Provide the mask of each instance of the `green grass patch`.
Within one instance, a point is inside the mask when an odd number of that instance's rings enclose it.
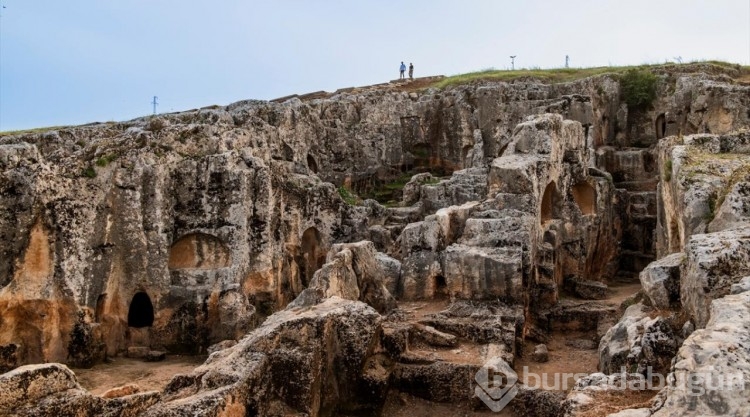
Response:
[[[338,187],[338,192],[341,198],[349,205],[356,205],[360,202],[360,198],[350,190],[343,186]]]
[[[95,178],[97,175],[97,173],[94,167],[93,166],[89,166],[83,170],[82,175],[88,178]]]
[[[50,127],[45,127],[25,129],[19,130],[8,131],[4,131],[0,132],[0,136],[7,136],[23,134],[38,133],[62,129],[63,128],[68,128],[71,126],[48,126]]]
[[[429,86],[439,89],[476,82],[493,81],[509,81],[533,78],[552,84],[573,81],[594,76],[609,74],[617,76],[625,74],[628,70],[662,70],[675,69],[696,64],[707,64],[716,66],[718,70],[728,69],[739,70],[750,69],[750,67],[743,67],[737,64],[719,61],[699,61],[690,63],[678,64],[672,63],[630,66],[614,66],[583,68],[524,69],[514,70],[504,70],[488,69],[480,71],[450,76],[436,82]]]
[[[117,159],[117,155],[115,154],[108,154],[106,155],[101,157],[96,160],[96,165],[100,167],[105,167],[111,162]]]

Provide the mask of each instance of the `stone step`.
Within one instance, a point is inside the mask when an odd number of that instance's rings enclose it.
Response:
[[[644,181],[630,181],[616,182],[614,186],[618,189],[624,189],[628,191],[637,192],[654,192],[657,190],[657,186],[659,182],[658,177],[653,179]]]

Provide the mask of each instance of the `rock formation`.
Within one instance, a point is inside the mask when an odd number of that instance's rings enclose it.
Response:
[[[677,381],[694,373],[739,372],[750,382],[747,283],[750,248],[750,212],[747,208],[750,158],[750,87],[734,80],[744,69],[699,64],[652,68],[658,79],[655,101],[643,108],[627,107],[618,75],[604,75],[553,85],[542,80],[492,81],[414,91],[389,85],[273,101],[249,101],[139,119],[0,137],[0,316],[0,371],[0,411],[35,416],[56,414],[174,416],[378,415],[393,391],[437,402],[478,403],[470,387],[485,361],[514,366],[527,341],[545,343],[553,331],[585,333],[579,344],[598,344],[601,373],[579,381],[561,407],[561,394],[519,385],[511,408],[527,415],[588,415],[621,367],[644,378],[650,371],[672,374]],[[89,366],[109,356],[138,352],[210,353],[208,360],[191,374],[175,376],[162,392],[127,391],[102,397],[86,392],[64,365]],[[696,396],[672,381],[655,398],[633,410],[600,408],[625,415],[745,415],[750,407],[747,389]],[[613,281],[640,282],[643,289],[626,310],[607,302]],[[543,363],[556,352],[542,343],[533,357]],[[437,311],[421,312],[418,303],[438,303]]]

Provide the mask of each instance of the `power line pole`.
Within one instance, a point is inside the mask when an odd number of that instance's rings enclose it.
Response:
[[[154,96],[151,104],[153,105],[153,113],[155,116],[156,112],[156,107],[159,103],[157,101],[158,96]]]
[[[514,60],[516,56],[517,55],[512,55],[514,56],[510,56],[511,60],[512,67],[511,70],[514,70]]]

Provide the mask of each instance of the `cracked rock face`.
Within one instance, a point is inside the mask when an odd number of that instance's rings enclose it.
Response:
[[[25,366],[0,376],[0,406],[23,415],[116,415],[185,416],[378,414],[391,389],[433,401],[472,402],[467,387],[485,359],[514,363],[527,336],[574,329],[600,335],[601,371],[611,372],[620,366],[650,366],[676,375],[703,367],[697,346],[719,346],[711,361],[724,368],[744,363],[743,347],[745,254],[748,133],[749,87],[731,82],[732,70],[696,65],[687,70],[659,70],[658,97],[648,109],[628,109],[621,99],[619,81],[608,75],[551,85],[536,81],[492,82],[407,93],[391,87],[360,89],[280,102],[248,101],[169,115],[0,138],[0,290],[0,370],[7,371],[28,363],[59,362],[85,367],[114,355],[212,352],[206,363],[190,374],[175,376],[164,391],[102,398],[82,390],[68,369],[58,364]],[[609,297],[613,277],[634,277],[645,268],[640,278],[653,311],[633,305],[617,325],[617,306],[593,301]],[[556,416],[567,412],[555,394],[523,388],[516,408]],[[663,393],[664,407],[647,410],[671,416],[691,404],[675,386]],[[420,316],[397,302],[443,302],[444,310]],[[709,409],[745,410],[738,396],[705,399]],[[684,309],[695,331],[670,363],[682,339],[678,312]],[[576,405],[589,386],[605,386],[603,376],[579,387],[567,403]],[[725,327],[730,314],[743,318]]]

